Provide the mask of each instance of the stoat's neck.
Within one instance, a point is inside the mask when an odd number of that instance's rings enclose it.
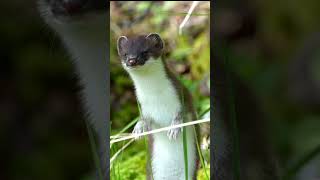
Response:
[[[127,70],[131,77],[134,82],[134,83],[137,93],[150,94],[148,93],[155,94],[160,93],[168,89],[169,88],[173,88],[173,87],[172,83],[167,74],[165,69],[165,65],[161,58],[159,58],[160,59],[146,61],[148,62],[147,63],[141,67],[140,67],[133,69],[127,69]]]
[[[128,71],[134,83],[136,91],[136,95],[139,102],[141,106],[142,114],[151,118],[152,118],[155,123],[161,127],[169,126],[172,122],[172,118],[181,110],[181,103],[178,95],[174,85],[170,78],[166,72],[165,65],[160,58],[156,60],[149,60],[150,62],[136,69],[132,69]]]

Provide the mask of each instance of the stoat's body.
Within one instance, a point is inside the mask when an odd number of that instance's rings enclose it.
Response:
[[[94,0],[85,1],[81,0],[39,0],[39,9],[47,23],[56,31],[63,41],[66,47],[73,59],[83,88],[82,92],[84,105],[89,117],[90,121],[94,127],[99,137],[100,147],[103,154],[107,151],[107,129],[108,110],[107,106],[108,102],[107,97],[107,82],[108,78],[107,67],[107,25],[106,20],[108,12],[108,1]],[[102,170],[106,178],[110,175],[107,174],[108,169],[106,165],[108,161],[104,155],[102,157]]]
[[[165,62],[161,58],[161,53],[163,49],[162,41],[159,35],[155,34],[151,34],[148,36],[140,36],[129,39],[123,36],[118,39],[118,50],[123,66],[127,71],[132,79],[136,90],[136,95],[142,111],[141,117],[134,129],[134,133],[140,133],[149,129],[155,129],[181,123],[187,121],[194,120],[195,116],[189,96],[188,92],[170,72],[166,66]],[[169,131],[154,134],[150,137],[152,177],[149,176],[150,179],[159,180],[185,180],[185,163],[183,145],[183,137],[180,127]],[[197,155],[195,143],[195,136],[193,127],[186,128],[188,152],[188,179],[195,179],[197,164]]]
[[[179,94],[165,73],[164,65],[161,59],[157,59],[155,63],[146,68],[146,70],[141,72],[129,71],[129,73],[134,82],[136,90],[137,97],[140,104],[141,105],[142,115],[151,119],[151,129],[155,129],[170,126],[174,118],[183,106],[179,98]],[[175,139],[170,140],[165,131],[161,133],[157,133],[153,135],[152,154],[152,167],[154,179],[185,180],[184,173],[184,161],[183,146],[182,133]],[[189,126],[187,129],[188,155],[189,167],[190,172],[189,175],[190,179],[194,176],[194,172],[196,159],[195,138],[193,135],[193,129]]]

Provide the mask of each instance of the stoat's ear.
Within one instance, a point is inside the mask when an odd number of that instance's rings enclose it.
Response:
[[[152,46],[157,49],[162,50],[164,48],[164,44],[159,34],[155,33],[150,33],[147,37],[146,35],[146,39],[148,39],[148,41],[150,44]]]
[[[124,53],[122,53],[123,51],[124,44],[128,41],[128,38],[125,36],[120,36],[117,41],[117,48],[119,56],[120,55]]]

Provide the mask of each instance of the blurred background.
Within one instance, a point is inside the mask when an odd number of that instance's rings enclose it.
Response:
[[[127,125],[132,123],[139,115],[139,111],[134,93],[134,87],[130,78],[122,66],[117,51],[117,41],[118,37],[123,35],[127,36],[153,33],[159,33],[164,41],[165,48],[163,56],[169,66],[178,76],[181,81],[190,91],[193,96],[194,104],[198,113],[200,113],[210,108],[210,40],[210,1],[205,1],[198,4],[183,30],[181,35],[178,34],[179,26],[182,22],[191,6],[193,2],[165,1],[158,2],[154,1],[133,2],[135,1],[113,1],[110,5],[110,51],[111,105],[111,135],[116,135],[125,129],[125,133],[131,133],[133,129],[134,125],[127,129]],[[111,169],[111,179],[121,179],[125,180],[136,179],[145,179],[146,171],[146,157],[148,157],[146,145],[144,139],[133,143],[127,148],[112,162]],[[111,158],[126,142],[120,142],[111,147]],[[203,151],[205,158],[206,167],[209,168],[210,158],[209,156],[210,152],[207,148]],[[209,123],[203,126],[203,137],[209,136]],[[203,171],[200,171],[198,179],[206,179]],[[209,140],[205,138],[204,140],[207,144]]]
[[[34,180],[39,179],[57,180],[72,179],[86,179],[94,167],[85,123],[77,95],[78,89],[77,80],[71,63],[59,40],[41,20],[37,11],[35,1],[10,0],[12,1],[0,1],[0,51],[0,132],[1,148],[0,179]],[[320,54],[319,12],[320,1],[316,0],[285,0],[279,1],[247,0],[243,1],[226,0],[212,3],[215,38],[213,43],[218,45],[214,51],[227,51],[231,64],[235,71],[250,87],[254,93],[258,95],[260,104],[269,117],[270,136],[281,160],[281,168],[290,167],[302,158],[310,154],[320,143]],[[126,33],[124,28],[119,30],[111,29],[111,60],[112,96],[111,103],[115,109],[112,115],[112,135],[138,115],[131,83],[117,61],[114,41],[118,34]],[[148,19],[153,30],[159,32],[164,38],[166,44],[173,43],[177,33],[175,29],[185,14],[179,16],[173,12],[186,12],[191,4],[181,1],[182,7],[170,6],[161,1],[162,5],[159,11],[166,7],[172,13],[161,13],[141,19]],[[166,56],[179,61],[172,61],[173,66],[186,83],[200,80],[207,70],[204,62],[199,63],[202,70],[192,70],[193,66],[188,65],[187,57],[194,52],[186,55],[190,49],[189,42],[187,47]],[[192,16],[184,29],[185,35],[189,35],[193,44],[197,40],[193,37],[208,37],[203,13],[198,6],[195,11],[198,15]],[[111,5],[112,11],[119,16],[112,17],[114,23],[121,23],[110,28],[127,27],[135,20],[130,13],[148,7],[148,3],[142,5],[123,8],[115,3]],[[303,167],[300,175],[301,179],[311,179],[308,175],[319,172],[319,153],[312,153],[313,157],[309,164]],[[141,23],[136,30],[150,30]],[[134,148],[128,148],[126,153],[131,151],[139,159]],[[199,95],[199,102],[206,102],[205,96]],[[138,166],[134,171],[143,171],[144,167]],[[166,23],[162,26],[158,25],[164,18]],[[199,92],[194,84],[194,93]],[[122,161],[129,165],[133,164],[129,161]],[[199,40],[202,44],[209,41]],[[202,23],[193,25],[193,21]],[[127,20],[120,22],[120,17]],[[180,46],[185,41],[181,38]],[[185,58],[181,63],[179,57]],[[141,142],[140,148],[145,145]],[[193,86],[188,86],[192,90]]]
[[[320,26],[319,22],[320,12],[320,1],[315,0],[297,1],[277,1],[273,0],[265,1],[261,0],[257,1],[248,0],[242,1],[224,0],[213,4],[214,38],[215,48],[212,52],[224,52],[233,71],[249,86],[253,93],[257,95],[259,104],[263,109],[268,119],[269,130],[269,136],[280,158],[280,166],[288,179],[320,179],[320,78]]]
[[[0,138],[1,142],[0,180],[56,180],[87,179],[95,168],[90,147],[86,125],[77,93],[79,89],[78,82],[70,59],[66,54],[59,39],[44,23],[38,14],[36,1],[27,1],[14,0],[0,2],[0,58]]]

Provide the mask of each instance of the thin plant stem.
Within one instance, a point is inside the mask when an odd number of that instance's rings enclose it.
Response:
[[[200,161],[205,173],[207,179],[209,180],[209,177],[206,170],[206,166],[204,162],[204,158],[200,148],[199,142],[197,136],[196,128],[194,127],[193,126],[195,137],[197,150],[199,155]]]

